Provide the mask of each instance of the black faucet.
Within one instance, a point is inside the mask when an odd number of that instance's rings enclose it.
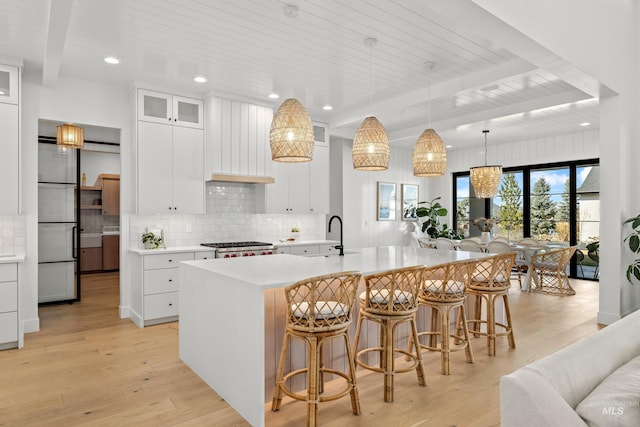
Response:
[[[328,232],[331,232],[331,227],[332,221],[337,218],[340,224],[340,245],[335,246],[335,249],[339,249],[339,256],[344,256],[343,234],[343,225],[342,220],[339,216],[335,215],[330,218],[328,225]]]

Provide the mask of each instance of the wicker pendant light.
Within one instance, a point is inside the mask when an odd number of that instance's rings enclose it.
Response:
[[[470,170],[470,181],[474,189],[475,194],[477,198],[490,198],[496,196],[502,175],[502,166],[494,165],[487,166],[487,135],[490,130],[483,130],[485,142],[485,166],[473,167]]]
[[[415,144],[412,156],[412,161],[414,176],[423,177],[443,176],[446,168],[446,149],[444,143],[441,138],[431,126],[431,104],[430,83],[429,81],[428,90],[429,105],[428,108],[428,127],[419,137]],[[429,61],[426,65],[428,72],[435,66],[435,62]]]
[[[84,129],[80,127],[68,123],[68,124],[57,125],[57,134],[56,143],[59,148],[65,148],[82,149],[84,145]]]
[[[386,131],[376,117],[370,115],[364,119],[355,136],[352,149],[352,159],[354,170],[371,171],[382,171],[388,168],[390,153],[389,143]],[[370,110],[372,107],[372,49],[377,43],[377,39],[373,38],[367,38],[364,42],[370,49]]]
[[[294,163],[312,161],[314,142],[313,126],[309,115],[303,104],[292,96],[283,102],[274,115],[270,130],[270,144],[273,161]],[[293,66],[293,19],[298,16],[299,10],[297,6],[291,5],[284,5],[284,14],[291,18],[291,91],[293,96],[294,79]]]

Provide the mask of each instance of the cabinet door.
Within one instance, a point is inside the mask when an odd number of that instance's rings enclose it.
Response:
[[[104,178],[106,179],[102,179],[102,215],[120,215],[120,181],[117,179],[108,179]]]
[[[316,214],[325,214],[329,213],[330,197],[330,148],[316,145],[314,149],[313,159],[309,165],[309,212]]]
[[[272,170],[275,179],[275,183],[266,185],[266,199],[267,213],[289,213],[289,164],[278,162],[274,162]]]
[[[172,141],[172,126],[143,122],[138,122],[138,213],[163,213],[172,212],[174,207],[172,200]]]
[[[140,89],[138,91],[138,120],[142,120],[152,122],[164,124],[168,124],[172,123],[172,95]]]
[[[329,146],[329,133],[328,124],[313,122],[313,128],[315,145],[316,147],[320,146],[327,147]],[[314,157],[315,160],[315,154]]]
[[[203,127],[203,101],[199,100],[181,97],[177,96],[173,96],[172,104],[173,124],[180,126],[202,129]]]
[[[18,79],[19,75],[17,67],[4,65],[0,65],[0,102],[2,103],[19,104]]]
[[[19,163],[18,150],[19,142],[19,124],[18,105],[0,103],[0,148],[2,152],[0,159],[0,194],[0,215],[18,215]]]
[[[309,201],[310,197],[309,190],[309,172],[310,162],[306,162],[302,163],[296,163],[286,164],[286,166],[289,170],[289,212],[296,214],[305,214],[309,213]]]
[[[203,130],[190,128],[173,127],[173,211],[181,214],[190,213],[199,214],[204,213],[204,179]]]
[[[99,271],[103,269],[102,262],[102,248],[85,248],[81,250],[81,265],[80,267],[82,272],[89,271]]]
[[[119,270],[119,247],[120,235],[108,235],[102,237],[102,270]]]

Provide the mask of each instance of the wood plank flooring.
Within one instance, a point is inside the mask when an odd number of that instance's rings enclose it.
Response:
[[[139,329],[129,319],[118,319],[119,288],[117,272],[84,276],[82,303],[45,307],[39,310],[42,331],[26,335],[24,349],[0,351],[0,426],[126,426],[244,426],[249,425],[178,358],[178,322]],[[358,376],[362,416],[352,416],[348,398],[322,404],[319,412],[320,426],[492,426],[499,425],[499,378],[504,375],[597,330],[596,318],[598,295],[596,282],[571,280],[578,295],[567,297],[522,293],[514,287],[510,295],[517,348],[509,350],[505,338],[498,340],[496,357],[486,356],[486,339],[478,338],[472,340],[476,363],[466,364],[463,351],[452,354],[451,376],[441,376],[439,354],[424,353],[427,387],[419,387],[414,373],[400,374],[396,380],[395,403],[384,403],[381,375],[361,371]],[[305,423],[305,404],[284,399],[280,412],[266,411],[267,426],[299,426]]]

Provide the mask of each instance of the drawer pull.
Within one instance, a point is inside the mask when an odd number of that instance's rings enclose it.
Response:
[[[169,303],[169,306],[173,306],[173,303]]]
[[[172,262],[172,259],[169,259],[168,262]]]
[[[169,279],[169,282],[172,282],[172,279]]]

